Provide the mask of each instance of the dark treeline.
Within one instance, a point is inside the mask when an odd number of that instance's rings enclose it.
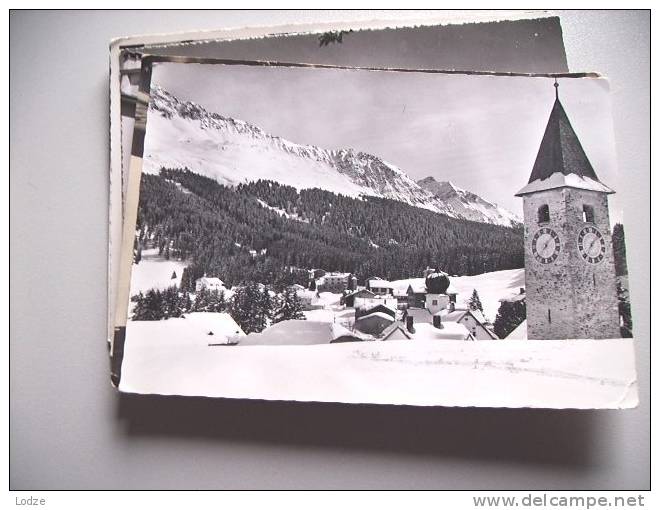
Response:
[[[293,283],[306,284],[308,267],[355,273],[360,281],[374,274],[389,279],[419,276],[427,266],[437,267],[452,274],[477,274],[490,271],[523,267],[523,245],[522,228],[515,229],[456,219],[391,200],[371,197],[357,199],[318,189],[300,190],[270,181],[259,181],[230,188],[187,170],[162,170],[160,176],[142,175],[138,225],[140,247],[148,243],[158,247],[163,255],[189,259],[191,264],[183,276],[182,288],[191,290],[196,278],[204,274],[220,276],[229,287],[246,281],[256,281],[282,288]]]

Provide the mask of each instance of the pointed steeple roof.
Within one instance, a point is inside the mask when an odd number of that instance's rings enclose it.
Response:
[[[600,182],[574,130],[557,94],[534,165],[527,185],[515,195],[517,196],[536,191],[566,186],[590,189],[607,193],[614,193],[611,189]]]
[[[572,174],[598,180],[595,172],[583,149],[577,136],[558,97],[554,103],[529,181],[530,182],[539,179],[543,180],[549,177],[553,172],[560,172],[565,175]]]

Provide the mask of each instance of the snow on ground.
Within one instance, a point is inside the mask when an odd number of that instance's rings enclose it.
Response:
[[[458,293],[457,298],[457,307],[466,307],[472,293],[473,289],[477,290],[484,309],[484,314],[491,322],[495,320],[496,313],[500,305],[499,300],[514,294],[518,294],[521,287],[525,287],[525,278],[524,269],[519,269],[507,270],[485,273],[480,275],[470,276],[450,277],[451,284],[455,287]]]
[[[318,187],[321,182],[324,189],[351,196],[371,191],[367,187],[356,184],[347,176],[338,172],[327,162],[308,157],[301,157],[295,153],[311,149],[281,140],[290,150],[283,150],[278,144],[278,140],[264,134],[257,136],[238,132],[233,129],[201,129],[199,120],[185,119],[177,116],[167,119],[151,108],[148,113],[149,132],[145,139],[143,173],[158,173],[161,167],[180,168],[186,167],[195,172],[217,180],[220,184],[235,185],[242,181],[270,180],[302,189]]]
[[[131,296],[155,288],[161,290],[173,285],[179,285],[181,280],[183,269],[187,266],[187,262],[173,259],[167,260],[163,257],[158,255],[158,248],[152,249],[144,249],[142,252],[142,260],[137,264],[133,264],[131,276],[131,288],[130,292]],[[171,278],[174,271],[176,274],[176,278]]]
[[[338,306],[341,298],[341,294],[337,293],[325,292],[320,292],[318,298],[317,303],[326,307]]]
[[[348,343],[342,344],[287,346],[209,347],[204,343],[203,328],[196,336],[188,335],[186,344],[171,341],[178,336],[170,321],[128,323],[120,391],[135,393],[280,400],[459,406],[579,408],[632,408],[638,403],[633,339],[504,342],[473,342],[428,340]]]
[[[472,294],[473,289],[477,290],[484,309],[484,316],[492,322],[495,318],[501,299],[519,293],[519,289],[525,286],[524,269],[516,269],[491,272],[473,276],[450,276],[450,282],[457,292],[457,307],[465,308]],[[396,292],[404,292],[410,283],[424,283],[424,278],[414,278],[403,280],[392,281]]]
[[[275,212],[279,214],[279,215],[288,219],[292,219],[298,221],[308,223],[308,220],[303,220],[299,215],[287,213],[286,210],[272,206],[271,206],[261,199],[256,199],[262,206]]]

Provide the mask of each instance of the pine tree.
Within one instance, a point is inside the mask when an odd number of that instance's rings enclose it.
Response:
[[[272,318],[272,309],[273,303],[266,287],[253,282],[249,282],[238,288],[232,298],[229,305],[229,312],[234,320],[239,324],[245,333],[259,332],[266,328]]]
[[[305,316],[303,312],[303,305],[295,290],[289,287],[285,291],[278,308],[277,312],[272,320],[275,323],[287,320],[305,320]]]
[[[145,294],[140,293],[136,296],[134,296],[135,303],[132,320],[139,321],[149,321],[160,320],[165,317],[165,305],[162,294],[159,290],[151,289]]]
[[[480,298],[476,289],[473,289],[473,292],[468,302],[468,308],[473,311],[477,310],[483,313],[483,306],[480,300]]]
[[[173,271],[172,276],[171,274],[171,279],[176,279],[177,277],[176,271]]]
[[[617,283],[618,309],[622,324],[620,327],[621,337],[624,338],[632,338],[633,336],[632,327],[633,329],[632,317],[628,291],[622,286],[620,282]]]
[[[612,233],[612,240],[613,252],[615,267],[615,272],[617,276],[627,275],[628,273],[626,255],[625,236],[623,224],[618,223],[614,225]]]
[[[211,312],[221,312],[225,311],[226,307],[226,302],[225,295],[224,291],[213,290],[208,293],[208,298],[207,302],[206,311]]]
[[[145,298],[143,293],[139,292],[138,294],[131,297],[131,302],[135,303],[132,310],[132,315],[131,320],[137,321],[145,319],[141,318],[144,316],[146,307],[145,306]]]
[[[136,241],[137,242],[137,246],[135,250],[134,251],[134,264],[138,265],[142,258],[142,248],[140,243]]]
[[[193,303],[188,292],[184,290],[181,294],[180,297],[180,305],[179,305],[183,313],[188,313],[193,311]]]
[[[210,311],[209,309],[211,297],[210,292],[206,287],[202,287],[195,295],[195,300],[193,308],[195,312],[205,312]]]
[[[501,339],[505,338],[518,326],[526,319],[526,306],[524,300],[518,301],[503,301],[499,307],[493,327],[495,334]]]
[[[176,286],[172,286],[165,290],[162,294],[163,298],[164,310],[163,314],[165,319],[170,318],[174,318],[181,317],[183,313],[181,306],[181,300]]]

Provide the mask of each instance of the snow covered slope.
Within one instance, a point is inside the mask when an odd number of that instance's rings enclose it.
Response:
[[[157,173],[161,167],[184,168],[215,179],[224,185],[235,185],[241,182],[263,179],[272,180],[301,189],[316,187],[350,196],[369,195],[392,199],[454,217],[509,226],[515,223],[515,216],[470,193],[465,200],[445,199],[422,187],[400,169],[376,156],[351,149],[328,150],[314,146],[300,145],[267,133],[260,128],[247,122],[213,113],[192,102],[182,101],[156,85],[153,90],[148,118],[148,135],[145,140],[143,172]]]
[[[444,203],[454,211],[457,216],[472,220],[512,226],[522,223],[522,220],[515,214],[470,192],[457,187],[452,183],[448,181],[439,182],[431,176],[430,176],[416,182],[418,185],[430,192],[438,199]]]

